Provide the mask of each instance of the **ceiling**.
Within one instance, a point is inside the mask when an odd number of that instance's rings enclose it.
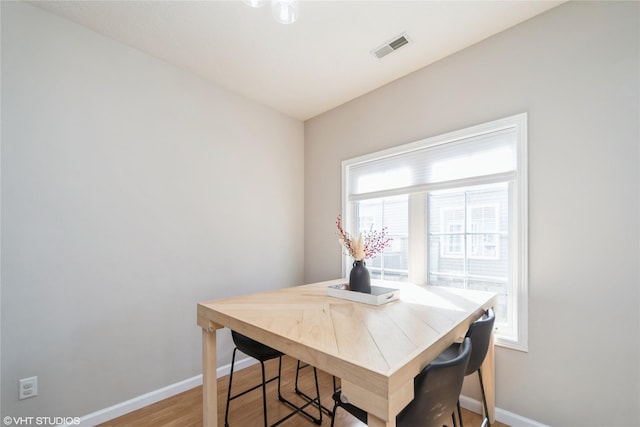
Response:
[[[279,24],[271,16],[270,6],[252,8],[241,1],[177,1],[36,1],[31,3],[151,55],[190,71],[201,77],[299,120],[306,120],[384,85],[556,6],[563,1],[325,1],[300,1],[298,22],[288,25]],[[379,60],[370,52],[402,33],[412,42]]]

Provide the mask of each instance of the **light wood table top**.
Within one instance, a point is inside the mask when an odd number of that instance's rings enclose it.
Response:
[[[380,306],[374,306],[327,296],[328,285],[344,283],[345,278],[331,281],[201,303],[198,306],[198,325],[203,328],[204,421],[207,427],[216,425],[216,402],[211,402],[210,395],[215,399],[215,370],[216,366],[215,329],[228,327],[293,357],[341,378],[343,392],[351,402],[369,412],[369,425],[382,426],[395,426],[395,415],[413,399],[413,378],[428,364],[453,342],[461,339],[472,322],[483,315],[485,310],[495,305],[496,297],[494,293],[457,289],[419,286],[407,283],[391,282],[373,282],[379,285],[400,289],[400,299]],[[490,414],[493,419],[493,344],[483,368],[490,397]]]

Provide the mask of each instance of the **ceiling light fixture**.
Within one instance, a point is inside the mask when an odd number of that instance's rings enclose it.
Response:
[[[272,0],[272,14],[275,20],[283,24],[292,24],[297,20],[298,16],[298,0]]]
[[[266,0],[244,0],[245,3],[251,7],[258,8],[264,6],[265,3],[266,5]]]
[[[299,11],[299,0],[271,0],[272,16],[278,22],[284,24],[291,24],[297,21]],[[267,2],[267,0],[243,0],[246,4],[252,7],[257,8],[264,6]]]

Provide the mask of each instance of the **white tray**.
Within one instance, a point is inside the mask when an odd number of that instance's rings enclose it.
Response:
[[[400,291],[399,289],[376,286],[371,286],[372,289],[371,294],[363,293],[349,290],[348,284],[340,284],[328,286],[328,295],[334,297],[372,305],[381,305],[398,299]]]

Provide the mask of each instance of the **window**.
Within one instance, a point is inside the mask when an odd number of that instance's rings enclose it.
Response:
[[[493,291],[498,294],[496,328],[498,344],[526,351],[527,291],[527,246],[526,113],[424,140],[343,162],[343,216],[346,228],[357,232],[386,227],[394,242],[382,255],[368,261],[367,265],[373,278]],[[350,266],[345,262],[345,275]]]
[[[388,237],[392,238],[391,246],[385,249],[383,254],[367,261],[367,266],[372,278],[399,281],[408,281],[408,195],[398,196],[378,199],[366,200],[356,203],[355,207],[358,213],[357,230],[364,233],[372,229],[379,230],[383,227],[387,227]]]

